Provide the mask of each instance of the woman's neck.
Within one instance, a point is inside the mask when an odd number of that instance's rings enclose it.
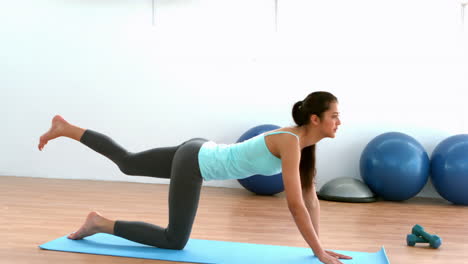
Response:
[[[322,139],[324,138],[319,132],[319,131],[311,127],[307,126],[303,126],[299,127],[292,127],[291,129],[299,136],[300,140],[300,145],[301,149],[305,148],[309,146],[314,145]]]

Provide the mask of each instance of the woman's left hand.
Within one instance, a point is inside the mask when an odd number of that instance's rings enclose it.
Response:
[[[325,252],[331,256],[332,256],[339,259],[352,259],[352,257],[344,255],[331,251],[326,250]]]

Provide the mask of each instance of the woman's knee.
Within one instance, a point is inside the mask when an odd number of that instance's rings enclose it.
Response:
[[[170,249],[178,250],[182,250],[185,247],[188,242],[189,238],[189,234],[180,234],[174,233],[176,234],[168,235],[171,233],[166,233],[167,237],[168,247]]]
[[[132,155],[131,153],[127,153],[127,154],[123,156],[121,160],[117,163],[119,168],[121,172],[127,175],[136,175],[136,172],[134,167],[132,164]]]
[[[188,241],[182,242],[184,241],[176,241],[178,242],[174,242],[170,244],[169,249],[178,250],[183,250],[186,245]]]

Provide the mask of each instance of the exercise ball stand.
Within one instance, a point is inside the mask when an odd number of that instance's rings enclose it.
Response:
[[[318,198],[322,200],[335,201],[341,202],[364,203],[375,202],[377,199],[376,195],[368,188],[366,184],[359,180],[355,178],[349,177],[341,177],[332,180],[322,186],[320,190],[317,194]]]

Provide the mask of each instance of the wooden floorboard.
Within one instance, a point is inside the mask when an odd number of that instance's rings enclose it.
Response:
[[[145,221],[166,226],[168,185],[117,182],[30,178],[0,176],[0,233],[3,238],[0,242],[0,263],[42,263],[46,264],[65,263],[175,263],[173,262],[47,251],[39,250],[39,245],[74,231],[80,226],[89,211],[96,210],[108,217],[116,219]],[[405,202],[384,202],[358,204],[321,201],[321,213],[320,236],[324,248],[368,252],[376,252],[384,245],[391,263],[468,263],[468,207],[454,206],[443,200],[415,198]],[[192,233],[192,238],[303,247],[307,246],[298,231],[288,211],[283,193],[272,197],[255,196],[242,189],[203,187],[199,209]],[[425,245],[410,247],[406,246],[406,234],[410,232],[413,224],[419,224],[443,239],[443,243],[440,249],[431,249]]]

